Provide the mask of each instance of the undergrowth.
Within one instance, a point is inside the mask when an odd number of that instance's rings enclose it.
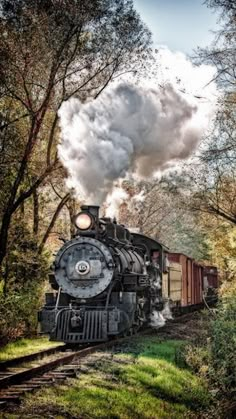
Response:
[[[51,342],[45,337],[40,337],[42,338],[26,339],[20,339],[14,342],[10,343],[3,347],[0,347],[0,361],[4,361],[22,356],[30,354],[56,346],[60,345],[59,344],[58,342]]]
[[[186,346],[185,357],[187,364],[201,377],[208,383],[211,393],[214,397],[213,399],[214,411],[211,417],[216,414],[214,417],[231,419],[236,417],[236,279],[231,284],[230,292],[224,293],[221,297],[216,310],[214,311],[209,324],[208,337],[205,341],[199,343],[195,342],[191,345]]]

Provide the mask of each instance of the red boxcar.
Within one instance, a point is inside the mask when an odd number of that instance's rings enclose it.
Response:
[[[185,306],[198,304],[202,302],[202,299],[204,283],[203,282],[204,270],[203,266],[199,264],[191,258],[183,254],[177,253],[169,253],[168,258],[170,262],[176,262],[180,264],[182,268],[182,290],[181,305]]]

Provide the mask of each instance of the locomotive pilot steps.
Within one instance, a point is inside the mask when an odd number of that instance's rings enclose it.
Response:
[[[77,230],[75,237],[64,244],[57,254],[54,264],[54,272],[50,276],[50,282],[54,292],[47,293],[45,305],[39,314],[39,318],[42,333],[48,333],[51,340],[62,341],[68,343],[80,343],[105,341],[113,337],[135,332],[142,326],[149,323],[150,316],[154,311],[161,312],[165,301],[171,299],[173,304],[181,305],[182,295],[172,291],[174,281],[173,277],[174,269],[167,260],[168,249],[156,240],[130,231],[109,218],[99,218],[99,206],[82,206],[82,212],[77,215],[74,220]],[[182,284],[182,268],[178,270],[180,278],[177,287]]]

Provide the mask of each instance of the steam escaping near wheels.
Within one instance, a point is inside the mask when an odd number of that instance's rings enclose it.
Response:
[[[166,321],[164,317],[161,312],[155,310],[151,313],[150,318],[150,326],[153,328],[157,329],[164,326],[166,322]]]
[[[150,326],[155,329],[158,329],[164,326],[167,320],[169,320],[173,319],[170,307],[169,301],[167,301],[164,303],[164,307],[162,311],[153,310],[150,316]]]
[[[165,302],[163,311],[162,312],[163,317],[167,320],[169,320],[173,319],[173,316],[172,315],[170,305],[168,300],[167,302]]]

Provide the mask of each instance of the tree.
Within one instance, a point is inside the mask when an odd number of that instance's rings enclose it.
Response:
[[[235,2],[228,0],[209,0],[205,3],[210,7],[219,10],[222,14],[222,26],[216,35],[214,43],[210,47],[198,50],[197,62],[210,64],[216,67],[216,74],[215,79],[221,92],[221,97],[219,101],[212,131],[203,141],[202,148],[191,164],[189,170],[185,171],[187,181],[185,185],[186,190],[191,189],[191,200],[189,200],[189,206],[191,210],[205,212],[211,214],[231,223],[236,224],[236,114],[236,82],[235,65],[236,43],[236,25]]]
[[[119,221],[130,227],[138,228],[141,233],[159,240],[169,248],[173,252],[181,252],[190,256],[198,260],[207,260],[209,257],[208,235],[203,224],[199,213],[191,213],[182,202],[182,197],[180,193],[173,193],[171,184],[166,177],[161,178],[163,179],[150,182],[140,182],[136,184],[129,181],[123,182],[123,186],[130,198],[127,203],[122,204],[120,210],[120,217]]]
[[[233,103],[235,103],[235,73],[234,69],[235,65],[236,39],[236,17],[235,13],[236,9],[235,2],[231,0],[206,0],[205,3],[210,7],[220,12],[222,25],[220,30],[217,31],[213,45],[204,49],[198,49],[198,59],[213,65],[217,67],[216,80],[226,93],[227,99],[231,100],[231,93],[234,98]]]
[[[149,54],[150,34],[133,8],[132,1],[126,0],[96,0],[92,2],[81,0],[64,1],[54,0],[13,0],[2,0],[0,4],[0,52],[1,56],[0,71],[0,127],[1,131],[0,146],[2,151],[1,168],[0,174],[5,177],[7,172],[7,184],[1,211],[0,248],[0,266],[5,256],[10,224],[13,216],[30,196],[34,196],[35,214],[37,219],[37,196],[35,192],[38,188],[47,183],[50,176],[60,169],[56,148],[58,137],[58,110],[63,102],[76,94],[82,101],[97,97],[107,85],[111,81],[121,73],[128,71],[138,71],[145,64]],[[66,203],[66,195],[62,198],[61,205]],[[36,219],[33,227],[38,231]],[[58,212],[57,206],[55,216]]]

